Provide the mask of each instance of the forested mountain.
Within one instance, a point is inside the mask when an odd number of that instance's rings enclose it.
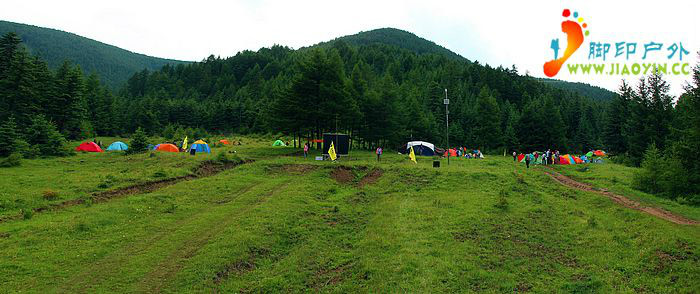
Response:
[[[540,80],[556,88],[572,91],[584,96],[594,99],[607,100],[612,99],[615,95],[615,93],[606,89],[599,87],[583,83],[577,82],[572,82],[564,81],[553,79],[545,78],[541,78]]]
[[[360,32],[356,34],[340,37],[330,41],[317,44],[311,47],[320,47],[329,48],[337,41],[343,41],[350,45],[357,46],[382,45],[387,45],[409,50],[418,54],[427,54],[425,53],[439,54],[459,60],[465,60],[465,58],[431,41],[419,37],[412,33],[398,29],[392,28],[382,28],[364,32]]]
[[[5,21],[0,21],[0,36],[4,35],[9,32],[16,32],[21,38],[23,43],[32,54],[40,56],[52,70],[58,68],[67,60],[80,66],[85,74],[97,73],[105,84],[112,88],[121,87],[131,75],[144,69],[157,70],[166,64],[180,64],[185,62],[148,56],[132,52],[70,33],[52,29]]]

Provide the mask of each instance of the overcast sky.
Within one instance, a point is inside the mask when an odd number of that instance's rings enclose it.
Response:
[[[158,57],[199,61],[211,54],[226,57],[246,49],[255,50],[277,44],[298,48],[341,36],[382,27],[393,27],[409,31],[443,46],[469,59],[492,65],[516,66],[522,75],[526,72],[533,76],[543,77],[542,63],[553,58],[550,41],[559,37],[562,52],[566,38],[561,32],[562,8],[569,8],[580,13],[591,33],[569,62],[587,62],[589,40],[613,43],[623,41],[638,42],[639,50],[649,41],[664,43],[664,48],[675,42],[681,42],[690,55],[683,57],[693,65],[698,61],[696,53],[700,48],[699,20],[695,14],[699,11],[700,1],[633,1],[627,0],[605,1],[589,0],[549,1],[406,1],[302,1],[178,1],[130,1],[64,1],[4,0],[0,12],[0,19],[63,30],[136,52]],[[555,78],[588,83],[615,90],[622,76],[594,76],[572,75],[563,70]],[[689,76],[668,77],[674,94],[681,93],[682,85]],[[653,61],[667,62],[666,58],[659,54]],[[639,77],[631,76],[628,80],[636,81]]]

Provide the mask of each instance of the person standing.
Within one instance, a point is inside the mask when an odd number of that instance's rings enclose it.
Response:
[[[515,163],[516,161],[517,163],[517,155],[515,151],[513,151],[512,155]]]
[[[530,169],[529,168],[530,162],[533,155],[530,153],[531,154],[526,154],[525,156],[526,168]]]
[[[376,149],[377,161],[381,161],[380,160],[383,150],[381,147],[379,147]]]
[[[303,149],[304,155],[304,159],[307,159],[308,155],[309,148],[309,144],[310,143],[306,142]]]

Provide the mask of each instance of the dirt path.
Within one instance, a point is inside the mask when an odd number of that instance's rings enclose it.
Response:
[[[167,284],[178,273],[191,257],[195,256],[210,240],[232,225],[238,219],[231,216],[236,215],[240,216],[261,205],[280,192],[285,190],[290,181],[286,181],[272,188],[266,193],[262,195],[252,204],[240,210],[233,211],[220,221],[214,224],[209,228],[194,236],[182,244],[167,257],[162,260],[154,269],[145,276],[139,285],[139,291],[150,293],[160,293],[163,286]]]
[[[615,202],[625,207],[641,211],[677,224],[690,225],[698,225],[700,222],[677,215],[661,208],[644,206],[640,203],[623,196],[607,191],[609,190],[594,187],[588,184],[579,182],[574,180],[551,169],[543,171],[550,177],[561,184],[565,186],[585,191],[589,191],[603,195],[611,199]]]
[[[94,203],[99,203],[108,201],[112,199],[135,194],[140,194],[152,192],[160,189],[183,181],[212,176],[224,171],[254,161],[250,160],[237,163],[233,163],[219,164],[214,162],[206,161],[199,165],[193,173],[188,175],[137,184],[131,186],[100,192],[92,193],[88,199]],[[59,210],[86,203],[86,198],[77,198],[33,209],[34,213],[42,213],[42,212]],[[0,223],[7,221],[22,219],[22,214],[0,218]]]

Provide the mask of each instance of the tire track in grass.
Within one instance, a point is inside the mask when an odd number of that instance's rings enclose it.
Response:
[[[112,190],[92,193],[88,199],[93,203],[100,203],[109,201],[115,198],[136,194],[141,194],[153,192],[180,182],[213,176],[223,171],[234,168],[241,165],[254,162],[253,160],[240,161],[242,162],[221,164],[210,161],[206,161],[199,165],[192,174],[155,181],[146,182],[133,185]],[[48,211],[55,211],[86,203],[86,199],[82,198],[75,198],[46,206],[38,207],[31,210],[35,213],[40,213]],[[4,217],[0,217],[0,223],[13,220],[18,220],[23,218],[23,214],[19,214]]]
[[[644,206],[639,202],[630,199],[624,196],[610,192],[606,189],[597,188],[585,183],[578,182],[549,168],[544,173],[557,182],[565,186],[579,190],[593,192],[607,197],[619,204],[625,207],[636,210],[641,211],[654,216],[677,224],[688,225],[698,225],[700,222],[675,214],[661,208]]]
[[[155,234],[139,243],[130,245],[114,251],[79,274],[74,277],[64,284],[63,291],[70,292],[85,292],[90,290],[101,281],[115,273],[122,265],[126,263],[135,256],[147,252],[161,241],[176,232],[169,230],[164,230]],[[202,209],[191,215],[182,217],[170,226],[175,227],[180,227],[185,226],[197,220],[203,215],[207,214],[213,209],[221,206],[209,206]],[[261,184],[259,183],[254,183],[251,185],[245,186],[233,193],[235,196],[233,200],[237,199]]]
[[[150,272],[144,277],[137,288],[139,292],[156,293],[160,293],[162,289],[182,268],[185,264],[187,260],[196,255],[210,240],[218,235],[238,219],[231,216],[242,215],[268,201],[268,200],[282,191],[290,184],[291,180],[286,180],[280,184],[273,186],[270,191],[264,194],[250,205],[240,210],[233,211],[233,213],[224,215],[222,220],[213,224],[213,227],[200,233],[185,241],[175,250],[165,258]]]

